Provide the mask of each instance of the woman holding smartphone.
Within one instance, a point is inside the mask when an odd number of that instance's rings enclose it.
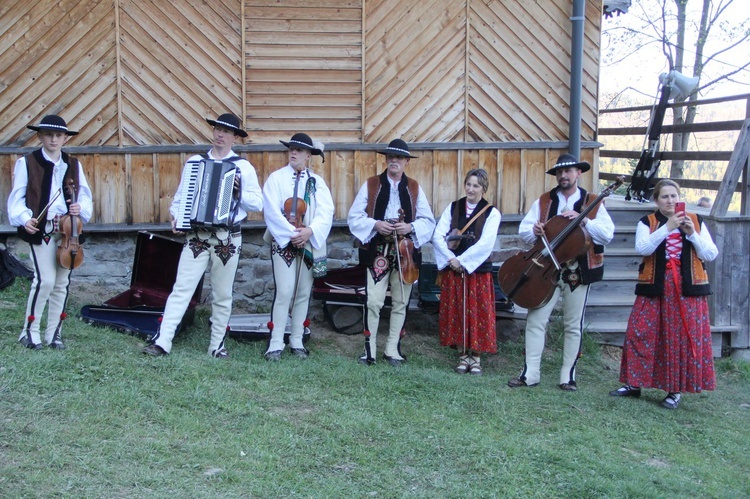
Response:
[[[718,250],[700,216],[686,212],[684,203],[680,202],[680,187],[676,182],[666,179],[657,183],[652,193],[658,210],[638,221],[635,248],[644,258],[639,270],[639,281],[635,290],[637,297],[629,318],[621,363],[620,380],[625,385],[609,394],[618,397],[640,397],[642,388],[655,388],[668,392],[660,405],[668,409],[677,409],[683,392],[694,393],[715,389],[715,379],[708,305],[706,296],[711,293],[704,262],[715,260]]]

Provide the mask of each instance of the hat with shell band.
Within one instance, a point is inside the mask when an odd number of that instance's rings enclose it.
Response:
[[[235,115],[231,113],[226,113],[221,115],[215,120],[213,120],[206,118],[206,121],[211,125],[215,127],[218,126],[226,128],[232,130],[235,134],[245,138],[248,136],[247,132],[241,127],[240,123],[240,119]]]
[[[379,154],[388,155],[392,155],[410,158],[418,158],[410,154],[409,148],[406,142],[401,139],[395,139],[391,141],[386,149],[377,151]]]
[[[296,148],[302,149],[310,151],[312,155],[316,155],[324,157],[322,144],[315,144],[308,134],[302,133],[295,133],[288,142],[280,140],[279,142],[289,149]]]
[[[564,153],[559,156],[555,165],[546,172],[547,174],[552,175],[556,175],[556,171],[560,169],[573,168],[578,168],[582,173],[588,171],[591,167],[589,163],[584,161],[578,161],[572,154]]]
[[[27,125],[27,128],[38,132],[45,131],[55,131],[62,132],[70,136],[77,135],[79,131],[72,131],[68,129],[65,120],[59,116],[55,115],[48,115],[43,117],[39,125]]]

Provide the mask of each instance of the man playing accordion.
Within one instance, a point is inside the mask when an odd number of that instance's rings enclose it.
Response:
[[[144,354],[155,356],[167,355],[171,351],[172,341],[192,296],[210,261],[212,265],[211,272],[211,294],[212,298],[211,337],[208,352],[212,357],[223,358],[229,357],[225,345],[225,338],[232,307],[232,288],[239,261],[242,238],[239,223],[246,218],[249,211],[261,212],[262,208],[262,195],[255,169],[248,161],[237,156],[231,149],[238,137],[247,137],[247,133],[240,126],[239,117],[227,112],[215,120],[205,119],[213,128],[213,146],[207,155],[197,155],[189,158],[183,170],[181,181],[170,208],[173,232],[177,234],[186,233],[186,240],[180,259],[176,281],[167,301],[162,321],[158,331],[143,350]],[[195,225],[185,230],[178,230],[178,221],[186,216],[180,212],[180,207],[185,205],[183,196],[196,196],[187,185],[193,182],[192,165],[201,164],[232,162],[239,171],[234,177],[232,193],[233,203],[232,215],[226,225]]]

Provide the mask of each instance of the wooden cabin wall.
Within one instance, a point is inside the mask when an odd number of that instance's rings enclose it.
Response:
[[[240,150],[252,161],[262,182],[287,159],[278,142],[301,130],[329,145],[325,162],[315,166],[331,186],[336,201],[336,217],[342,220],[364,179],[383,170],[383,158],[366,146],[400,137],[421,146],[406,172],[419,180],[438,215],[447,203],[461,194],[464,173],[477,165],[488,170],[492,179],[488,197],[507,214],[524,213],[537,196],[552,185],[552,177],[543,174],[567,143],[570,49],[572,0],[557,2],[521,2],[514,0],[288,0],[281,2],[262,0],[40,0],[36,2],[4,2],[0,7],[0,199],[9,195],[13,165],[19,154],[39,145],[34,133],[25,126],[48,114],[61,114],[79,134],[68,142],[82,162],[95,195],[95,224],[165,223],[185,158],[193,151],[174,153],[170,146],[193,146],[205,152],[211,131],[204,119],[230,110],[243,116],[250,138]],[[597,115],[596,94],[601,6],[596,0],[586,6],[582,141],[594,141]],[[594,172],[583,177],[583,187],[591,188],[597,172],[596,149],[584,145],[583,158],[593,162]],[[0,223],[8,224],[4,209]]]
[[[555,177],[544,173],[564,149],[503,150],[438,150],[418,152],[419,157],[410,160],[405,172],[419,181],[437,217],[451,201],[463,195],[463,179],[471,168],[483,168],[489,172],[490,184],[486,197],[505,214],[525,213],[541,193],[555,186]],[[178,185],[183,164],[191,154],[180,153],[164,154],[147,154],[100,153],[96,154],[75,154],[82,164],[94,196],[94,216],[91,223],[103,224],[164,223],[170,221],[169,208]],[[358,190],[368,177],[385,170],[384,156],[372,151],[350,150],[327,151],[325,164],[317,160],[312,169],[324,177],[333,194],[336,220],[344,220]],[[244,155],[255,166],[261,186],[273,171],[287,163],[287,153],[282,151],[245,153]],[[6,200],[11,190],[11,172],[18,155],[0,155],[0,195]],[[594,175],[583,174],[580,185],[589,190],[593,187]],[[582,150],[582,157],[591,162],[595,161],[595,149]],[[3,205],[1,224],[9,224]],[[252,213],[248,220],[262,220],[262,215]]]

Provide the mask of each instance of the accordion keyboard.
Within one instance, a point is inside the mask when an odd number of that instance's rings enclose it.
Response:
[[[190,221],[197,190],[198,176],[201,169],[202,161],[187,162],[186,172],[184,174],[186,177],[183,183],[176,221],[175,228],[181,231],[189,231],[191,228],[191,223]]]

